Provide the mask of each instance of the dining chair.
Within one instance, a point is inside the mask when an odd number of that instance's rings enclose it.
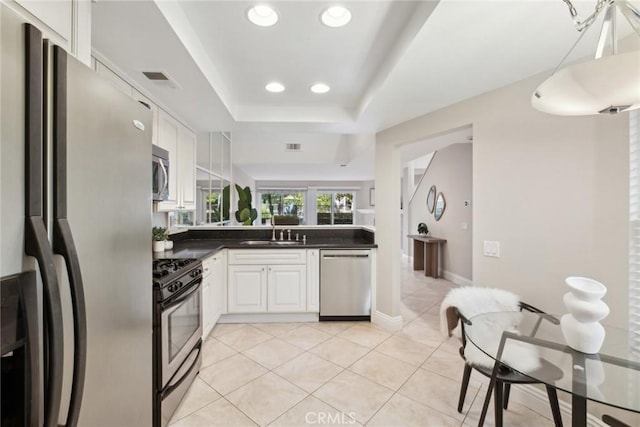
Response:
[[[478,357],[479,351],[473,353],[469,352],[464,327],[472,324],[469,318],[481,314],[499,311],[517,311],[526,310],[537,313],[545,314],[542,310],[520,301],[518,296],[507,291],[489,288],[471,287],[453,289],[443,302],[441,308],[441,324],[449,336],[458,324],[460,328],[461,347],[458,352],[465,362],[457,410],[462,413],[472,369],[477,371],[486,377],[491,378],[495,362],[483,353],[484,359]],[[534,384],[540,382],[511,369],[504,365],[500,366],[494,389],[494,404],[496,412],[496,420],[502,420],[502,410],[507,410],[511,384]],[[561,427],[562,423],[556,390],[552,386],[545,384],[555,425]],[[535,361],[545,372],[545,377],[551,382],[562,378],[563,374],[561,369],[543,359],[539,359]],[[559,321],[550,315],[540,316],[540,322],[545,319],[555,323]],[[481,426],[486,416],[486,411],[484,408],[480,416]],[[469,360],[468,354],[475,356]],[[496,335],[502,332],[496,329]]]

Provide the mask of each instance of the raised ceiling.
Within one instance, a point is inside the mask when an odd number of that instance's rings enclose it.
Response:
[[[160,104],[198,131],[224,130],[233,132],[234,162],[256,180],[334,180],[373,179],[374,171],[372,150],[375,132],[409,119],[556,67],[578,37],[563,0],[513,1],[341,1],[354,15],[349,25],[331,29],[320,22],[321,11],[337,2],[309,0],[266,2],[280,14],[278,24],[268,28],[253,26],[246,17],[247,10],[257,2],[243,1],[197,1],[145,0],[141,1],[101,1],[93,4],[93,45],[95,54],[115,67]],[[575,48],[568,61],[590,54],[598,35],[593,28]],[[175,79],[178,89],[157,85],[144,78],[141,71],[163,71]],[[330,85],[332,91],[321,95],[310,93],[309,87],[318,81]],[[580,16],[590,14],[596,1],[575,1]],[[280,81],[287,89],[278,95],[263,90],[269,81]],[[301,143],[304,150],[293,155],[284,151],[285,143]]]

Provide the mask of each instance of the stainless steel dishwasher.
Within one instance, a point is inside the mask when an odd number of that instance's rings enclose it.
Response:
[[[370,250],[339,250],[321,250],[320,283],[320,320],[370,320],[371,310],[371,259]]]

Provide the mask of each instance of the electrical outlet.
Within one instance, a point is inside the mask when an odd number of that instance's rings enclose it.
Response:
[[[470,206],[471,202],[470,200],[464,200],[464,206],[466,207]]]
[[[486,241],[486,239],[483,243],[483,254],[484,256],[495,257],[500,257],[500,242],[496,241]]]

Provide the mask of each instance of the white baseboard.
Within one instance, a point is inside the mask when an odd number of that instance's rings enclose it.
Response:
[[[473,282],[470,280],[466,278],[451,272],[445,270],[441,270],[441,273],[442,277],[460,286],[473,286]]]
[[[532,386],[525,386],[511,385],[510,401],[512,400],[527,407],[532,410],[552,420],[552,416],[548,397],[545,391]],[[563,425],[571,425],[571,403],[560,399],[558,401],[563,422]],[[608,427],[598,418],[591,414],[587,413],[587,427]]]
[[[272,313],[274,314],[264,313],[246,314],[238,313],[222,314],[217,323],[269,323],[292,322],[318,322],[318,313]]]
[[[393,317],[379,311],[375,310],[372,314],[371,318],[371,322],[384,328],[385,329],[393,332],[401,330],[403,326],[403,320],[402,316],[397,316]]]

